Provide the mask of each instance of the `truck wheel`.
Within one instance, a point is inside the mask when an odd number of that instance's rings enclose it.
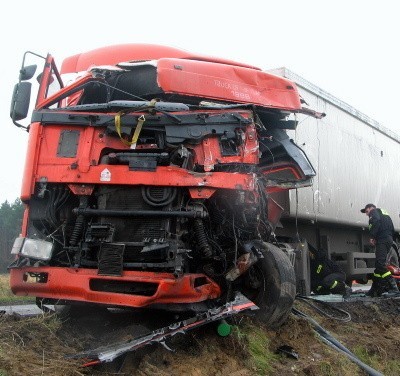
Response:
[[[260,250],[264,258],[260,258],[242,277],[242,281],[241,292],[256,304],[260,308],[256,311],[256,317],[271,329],[276,329],[284,323],[291,311],[296,295],[296,279],[294,269],[287,255],[279,248],[269,243],[263,243],[263,249]]]

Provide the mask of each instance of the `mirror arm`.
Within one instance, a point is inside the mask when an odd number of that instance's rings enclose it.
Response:
[[[24,68],[25,60],[27,54],[31,54],[38,57],[43,59],[46,60],[46,58],[40,55],[30,51],[26,51],[23,56],[22,66],[21,67],[21,71]]]
[[[13,119],[12,120],[14,125],[15,125],[20,128],[25,129],[28,133],[29,131],[29,126],[24,126],[21,124],[17,122]]]

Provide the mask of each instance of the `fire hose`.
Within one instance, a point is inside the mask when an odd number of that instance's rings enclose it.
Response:
[[[296,315],[302,318],[307,320],[312,326],[314,330],[319,336],[323,342],[344,355],[346,355],[349,359],[355,363],[369,375],[374,376],[384,376],[384,375],[364,363],[358,358],[348,349],[337,340],[327,331],[321,326],[313,319],[304,313],[295,308],[292,308],[292,312]]]
[[[347,322],[351,321],[351,317],[350,313],[346,311],[336,307],[334,307],[323,301],[318,300],[305,296],[298,295],[297,294],[296,299],[301,301],[305,303],[317,311],[322,315],[327,317],[338,321]],[[332,314],[327,313],[327,311],[320,308],[316,305],[313,303],[311,303],[311,301],[318,302],[318,304],[323,305],[331,310],[334,310],[338,312],[341,316],[341,317],[330,315]]]

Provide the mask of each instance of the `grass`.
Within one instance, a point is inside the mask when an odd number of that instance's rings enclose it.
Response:
[[[387,376],[394,376],[399,374],[400,364],[400,360],[396,360],[386,359],[386,355],[384,350],[378,348],[374,351],[370,350],[363,346],[359,345],[354,348],[354,354],[362,361],[366,364],[373,368],[382,372]]]
[[[86,371],[81,369],[80,362],[72,359],[66,359],[63,354],[74,353],[75,349],[66,344],[58,335],[62,322],[58,315],[42,313],[44,314],[28,318],[21,318],[17,316],[4,315],[0,316],[0,376],[39,375],[47,374],[54,376],[85,375]],[[28,303],[34,301],[34,297],[28,297],[14,296],[10,289],[8,274],[0,274],[0,305],[20,303]]]
[[[32,302],[35,300],[33,297],[27,296],[17,296],[13,294],[10,288],[9,279],[9,274],[0,274],[0,305],[5,305],[11,303],[15,304],[16,303],[25,303]],[[1,376],[1,372],[0,375]]]
[[[273,373],[273,364],[278,360],[279,356],[271,352],[269,348],[270,341],[266,332],[254,325],[245,324],[241,327],[234,326],[234,334],[237,338],[238,342],[243,344],[241,345],[246,348],[249,355],[249,359],[250,367],[255,371],[257,375],[267,375]]]
[[[0,376],[39,375],[65,376],[74,375],[82,375],[85,373],[80,368],[81,362],[71,359],[65,358],[64,354],[73,353],[74,349],[69,346],[57,335],[62,323],[56,315],[43,314],[36,317],[21,319],[17,317],[7,316],[0,317]]]

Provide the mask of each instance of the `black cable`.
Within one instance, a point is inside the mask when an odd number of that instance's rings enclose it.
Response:
[[[313,319],[295,308],[292,308],[292,312],[296,315],[300,317],[305,319],[310,322],[314,329],[324,342],[336,350],[350,358],[353,362],[360,366],[364,371],[366,371],[368,375],[375,376],[384,376],[384,375],[364,363],[359,359],[349,350],[338,341],[328,332]]]
[[[296,298],[297,299],[304,302],[305,303],[316,310],[324,316],[338,321],[347,322],[351,321],[351,314],[348,312],[339,308],[335,307],[331,305],[326,302],[315,299],[305,296],[297,295]],[[314,304],[309,301],[316,301],[322,305],[329,307],[329,309],[337,311],[343,314],[346,317],[342,318],[336,317],[330,314],[318,307]]]

